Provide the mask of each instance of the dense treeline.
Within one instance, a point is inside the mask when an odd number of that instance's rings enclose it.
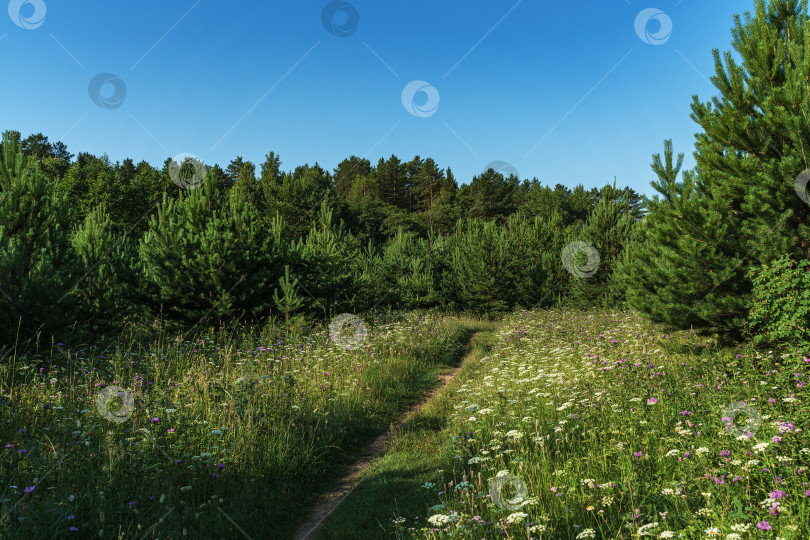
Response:
[[[208,316],[218,320],[303,314],[327,319],[339,312],[360,312],[378,305],[406,308],[440,308],[492,313],[555,303],[573,293],[571,300],[612,301],[607,291],[571,289],[574,276],[564,270],[560,253],[566,244],[585,235],[612,261],[631,229],[606,244],[595,232],[612,220],[632,224],[643,215],[641,197],[631,189],[543,187],[537,179],[520,181],[490,169],[459,187],[451,171],[418,156],[406,163],[393,156],[376,164],[353,156],[341,162],[331,174],[315,163],[283,172],[279,156],[270,151],[259,168],[238,156],[225,167],[206,167],[190,158],[180,165],[167,158],[160,170],[144,162],[111,163],[108,158],[81,153],[74,159],[62,143],[51,144],[42,133],[23,138],[19,132],[8,131],[2,136],[4,252],[7,256],[3,277],[4,336],[30,335],[38,329],[65,330],[66,321],[93,332],[113,330],[128,318],[162,316],[189,326]]]
[[[693,327],[739,338],[754,330],[765,340],[786,340],[810,323],[810,303],[792,301],[789,310],[783,307],[805,280],[798,264],[810,258],[806,148],[810,148],[810,55],[806,0],[757,0],[755,14],[744,23],[736,16],[733,45],[743,59],[742,65],[714,50],[718,95],[706,104],[693,97],[692,119],[697,123],[695,169],[681,173],[683,154],[674,159],[671,141],[652,160],[654,198],[609,184],[600,189],[552,187],[488,169],[460,187],[451,170],[428,158],[368,160],[351,155],[330,172],[315,164],[284,171],[280,157],[271,151],[259,166],[238,156],[224,168],[187,160],[181,165],[167,158],[161,169],[126,158],[121,164],[83,152],[74,157],[61,142],[51,143],[45,135],[5,131],[0,156],[0,334],[3,343],[44,333],[112,332],[128,320],[148,320],[157,316],[189,326],[202,321],[302,316],[326,319],[340,312],[361,312],[377,306],[463,310],[494,314],[519,308],[564,304],[577,307],[626,305],[672,327]]]

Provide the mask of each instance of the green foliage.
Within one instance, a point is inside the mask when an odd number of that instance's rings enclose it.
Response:
[[[374,260],[373,277],[367,278],[367,286],[376,292],[375,297],[387,303],[412,308],[432,306],[439,301],[432,269],[427,259],[431,246],[428,240],[417,238],[414,234],[400,230],[396,237],[387,242],[383,248],[381,256]]]
[[[238,316],[262,317],[269,314],[276,285],[281,276],[286,248],[282,240],[283,226],[277,219],[266,226],[256,209],[240,190],[231,190],[220,203],[221,196],[214,187],[214,175],[209,172],[202,187],[185,193],[175,200],[165,197],[149,223],[149,228],[140,243],[139,254],[148,287],[146,299],[154,312],[161,311],[179,321],[195,323],[210,313],[211,317],[228,319]]]
[[[292,267],[305,291],[314,300],[310,309],[327,319],[337,313],[350,311],[357,293],[358,281],[354,274],[355,262],[360,250],[360,244],[346,229],[343,223],[333,223],[333,212],[324,200],[320,206],[317,223],[314,223],[306,237],[296,242],[291,251]]]
[[[599,258],[599,265],[594,275],[586,278],[578,277],[572,280],[570,292],[573,307],[585,308],[594,306],[613,307],[624,300],[623,296],[613,277],[617,265],[624,247],[629,243],[635,222],[635,218],[628,203],[621,199],[622,193],[613,186],[608,185],[601,190],[599,201],[588,217],[578,238],[588,243],[597,251]]]
[[[324,200],[333,201],[328,196],[330,188],[330,177],[318,165],[311,167],[307,166],[298,168],[294,173],[283,173],[274,179],[267,175],[263,176],[263,200],[266,216],[273,217],[278,215],[289,231],[291,239],[296,240],[303,238],[318,220],[317,210]]]
[[[625,292],[628,305],[644,313],[653,320],[677,328],[695,327],[703,331],[717,331],[727,336],[738,337],[747,315],[746,305],[751,288],[750,280],[746,278],[745,254],[735,237],[740,226],[735,217],[724,210],[724,200],[717,191],[712,191],[705,178],[688,171],[684,173],[682,182],[676,181],[683,155],[678,155],[678,162],[673,166],[671,141],[666,141],[664,163],[659,154],[654,154],[652,167],[660,179],[651,185],[662,195],[646,202],[650,212],[640,223],[626,255],[620,259],[618,281]]]
[[[527,291],[538,292],[544,277],[540,256],[532,242],[525,240],[534,236],[524,223],[514,219],[511,228],[500,227],[494,222],[485,222],[469,219],[458,224],[455,234],[451,237],[449,249],[449,269],[442,277],[442,290],[454,308],[489,314],[500,313],[510,310],[521,304],[525,305]]]
[[[273,294],[273,301],[275,306],[279,312],[284,314],[285,319],[285,323],[289,323],[290,314],[304,307],[305,303],[304,298],[296,292],[296,288],[298,283],[297,279],[291,279],[289,264],[284,266],[284,275],[279,280],[279,288]]]
[[[32,162],[22,153],[19,142],[7,133],[3,139],[0,167],[0,350],[14,344],[17,338],[30,338],[38,331],[61,333],[71,324],[76,314],[76,306],[73,298],[67,294],[77,275],[75,261],[68,239],[68,211],[65,200],[55,191],[53,180],[42,175],[36,162]]]
[[[468,217],[486,220],[495,219],[502,224],[516,209],[513,198],[519,181],[514,175],[507,178],[490,168],[480,175],[475,176],[470,183],[465,185],[460,188],[457,195],[463,212]]]
[[[673,168],[671,142],[665,142],[666,164],[655,154],[653,168],[660,180],[651,184],[664,198],[649,202],[650,212],[624,265],[629,303],[655,319],[683,329],[691,325],[705,331],[715,331],[736,339],[742,337],[753,287],[749,270],[783,255],[807,259],[810,230],[807,226],[808,206],[795,194],[795,179],[806,166],[805,149],[810,138],[810,82],[807,77],[810,53],[807,29],[807,2],[803,0],[776,0],[767,5],[757,0],[754,17],[747,16],[744,23],[736,16],[732,44],[743,60],[740,65],[726,52],[724,66],[716,49],[714,53],[716,76],[712,78],[720,93],[705,104],[693,98],[692,117],[703,130],[696,135],[696,171],[685,172],[681,183],[675,181],[682,158]]]
[[[137,287],[138,276],[136,271],[137,255],[136,244],[126,236],[117,232],[109,214],[103,206],[99,206],[88,215],[83,224],[71,237],[71,243],[75,251],[80,268],[84,270],[81,277],[71,292],[78,297],[82,312],[82,325],[93,332],[102,332],[120,328],[125,316],[133,313],[136,306],[134,292]]]
[[[796,344],[806,347],[810,342],[810,260],[795,261],[784,255],[767,265],[762,265],[760,269],[751,269],[750,274],[754,287],[750,306],[749,319],[751,331],[755,333],[754,343],[785,343]]]

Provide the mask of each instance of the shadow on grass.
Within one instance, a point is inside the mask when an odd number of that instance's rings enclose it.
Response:
[[[445,431],[448,419],[449,401],[442,400],[437,407],[428,412],[421,409],[394,430],[390,447],[363,475],[360,481],[311,538],[315,540],[334,539],[382,539],[396,537],[398,529],[417,528],[424,526],[425,516],[430,507],[437,504],[436,493],[445,482],[462,480],[452,478],[453,465],[457,459],[451,446],[453,436]],[[489,332],[477,333],[491,328],[478,328],[465,351],[465,355],[475,348],[485,352],[492,346],[494,336]],[[421,487],[429,482],[437,486],[428,489]],[[393,523],[396,518],[402,520],[400,525]]]
[[[21,483],[18,493],[5,494],[0,503],[0,536],[11,538],[57,538],[72,533],[83,537],[124,535],[141,538],[172,537],[215,538],[289,538],[321,495],[332,490],[348,466],[358,458],[367,445],[382,433],[435,383],[437,373],[455,365],[466,354],[466,345],[476,330],[460,323],[447,346],[421,345],[404,353],[413,358],[430,358],[430,369],[418,370],[407,365],[391,374],[392,383],[385,385],[377,397],[382,406],[371,415],[336,415],[327,427],[315,424],[309,439],[318,450],[285,467],[264,467],[264,474],[228,466],[220,470],[217,458],[205,463],[183,454],[182,446],[163,442],[169,435],[160,437],[163,450],[131,451],[129,441],[136,433],[130,423],[108,425],[90,435],[86,445],[70,432],[79,428],[72,423],[59,427],[59,441],[54,431],[33,434],[25,440],[48,437],[59,449],[49,451],[20,442],[22,454],[0,466],[0,477],[10,478],[12,473],[26,478],[36,476],[35,488]],[[14,408],[11,397],[0,403],[1,417],[11,421]],[[12,440],[20,427],[9,425],[6,440]],[[91,410],[95,403],[89,402],[81,405]],[[318,446],[317,437],[329,442]],[[294,447],[298,439],[284,443]],[[306,421],[300,431],[306,435]]]

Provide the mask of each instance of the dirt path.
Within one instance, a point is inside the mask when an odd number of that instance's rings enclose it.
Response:
[[[423,409],[458,373],[463,363],[463,358],[461,363],[448,374],[440,375],[437,380],[441,381],[424,400],[411,407],[400,419],[397,423],[392,425],[388,432],[381,435],[365,448],[360,459],[352,465],[347,473],[341,480],[338,488],[324,497],[312,510],[308,519],[299,528],[293,537],[294,540],[308,540],[318,529],[321,524],[339,505],[345,498],[357,485],[363,471],[368,468],[377,457],[383,454],[391,438],[393,431],[414,414]],[[477,332],[470,339],[465,348],[465,359]]]

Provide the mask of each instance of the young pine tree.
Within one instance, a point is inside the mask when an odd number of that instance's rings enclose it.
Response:
[[[245,192],[232,188],[222,203],[214,185],[214,179],[210,171],[202,187],[184,193],[176,200],[165,198],[150,221],[149,228],[140,244],[139,255],[148,286],[147,299],[154,312],[161,310],[176,321],[195,324],[210,313],[211,318],[226,319],[243,315],[252,319],[269,315],[273,305],[273,295],[283,271],[284,258],[287,250],[282,237],[282,225],[277,220],[266,226]]]
[[[71,242],[81,268],[85,269],[82,278],[78,280],[71,292],[77,297],[82,311],[82,325],[89,330],[97,333],[121,328],[125,316],[135,313],[136,303],[134,294],[137,287],[137,274],[135,270],[137,255],[136,244],[116,230],[108,213],[102,204],[89,213],[82,225],[71,237]]]
[[[273,294],[273,301],[275,306],[279,312],[284,314],[285,324],[289,324],[290,314],[304,307],[305,303],[304,299],[297,291],[298,280],[291,278],[289,265],[285,265],[284,270],[284,276],[279,279],[279,288]]]
[[[807,152],[810,142],[810,28],[807,13],[807,0],[756,0],[754,17],[746,13],[744,22],[736,15],[732,45],[743,61],[739,64],[727,52],[722,63],[719,52],[714,50],[716,95],[708,104],[693,98],[691,118],[703,129],[696,135],[696,169],[679,184],[665,171],[657,188],[663,199],[653,202],[631,258],[628,299],[654,318],[681,328],[692,326],[738,336],[744,324],[753,287],[749,272],[784,254],[797,258],[810,258],[810,236],[807,225],[808,206],[796,193],[796,177],[809,166]]]
[[[600,306],[612,307],[623,300],[621,290],[611,286],[611,280],[622,251],[630,241],[635,219],[628,204],[621,199],[621,192],[614,186],[606,185],[600,192],[599,202],[595,206],[588,217],[580,234],[580,238],[594,248],[599,256],[599,266],[591,277],[576,277],[571,282],[570,294],[573,306],[582,307]]]
[[[75,320],[77,314],[75,298],[67,294],[79,276],[74,254],[69,242],[69,216],[66,201],[55,189],[54,182],[40,173],[38,164],[23,155],[19,143],[6,133],[3,138],[0,166],[0,356],[17,341],[32,337],[39,331],[47,333],[63,333]]]

